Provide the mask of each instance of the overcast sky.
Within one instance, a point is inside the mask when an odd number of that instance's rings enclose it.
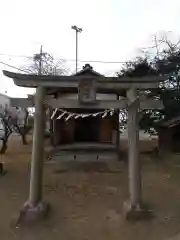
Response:
[[[43,45],[44,51],[52,53],[57,58],[67,59],[66,63],[72,72],[75,70],[75,63],[67,60],[75,58],[75,32],[70,28],[73,25],[83,28],[83,32],[79,35],[79,60],[125,61],[129,60],[139,54],[138,49],[152,44],[151,40],[154,33],[161,31],[173,31],[174,34],[180,34],[180,0],[174,0],[88,0],[33,0],[29,1],[25,0],[0,0],[0,24],[1,28],[0,47],[0,60],[17,67],[23,66],[28,60],[22,56],[30,56],[39,51],[40,44]],[[14,86],[13,81],[5,77],[0,73],[1,86],[0,91],[3,94],[6,90],[8,95],[13,96],[25,97],[27,93],[32,91]],[[121,64],[109,64],[91,63],[96,70],[106,74],[114,73],[120,68]],[[0,64],[0,70],[5,69],[12,71],[17,71]],[[8,57],[1,54],[12,55],[19,55],[22,57]],[[84,63],[79,63],[80,69]]]

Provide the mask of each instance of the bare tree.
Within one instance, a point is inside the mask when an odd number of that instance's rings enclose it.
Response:
[[[30,59],[30,63],[26,65],[23,69],[25,71],[29,73],[30,74],[39,74],[39,69],[40,65],[42,66],[41,71],[41,75],[64,75],[68,73],[69,72],[67,68],[65,66],[64,61],[56,59],[50,54],[46,52],[44,52],[42,53],[33,54],[35,55]],[[47,121],[51,121],[48,119],[50,119],[48,115],[46,114]],[[49,108],[47,105],[47,109]],[[41,60],[41,65],[40,63]]]
[[[24,65],[23,70],[30,73],[31,74],[38,74],[39,68],[39,64],[40,60],[42,61],[42,65],[43,65],[41,73],[43,75],[60,75],[67,74],[68,70],[64,65],[65,65],[63,60],[60,60],[56,59],[50,54],[44,51],[40,57],[40,53],[36,54],[31,58],[30,59],[31,62],[25,66]]]
[[[161,31],[157,33],[152,35],[152,46],[149,46],[145,48],[141,48],[141,52],[143,56],[150,60],[155,58],[157,59],[161,59],[168,55],[169,57],[170,53],[172,55],[178,52],[179,52],[180,46],[180,36],[174,35],[172,32],[168,31]]]
[[[0,148],[0,154],[4,154],[6,152],[7,148],[8,140],[10,136],[13,132],[15,132],[21,136],[22,141],[23,145],[26,145],[27,144],[26,137],[32,128],[32,126],[30,125],[28,125],[28,118],[29,114],[27,110],[25,109],[18,109],[20,110],[19,112],[17,108],[7,108],[9,109],[0,108],[0,117],[1,129],[0,140],[2,141],[2,145]],[[13,109],[13,113],[12,111]]]

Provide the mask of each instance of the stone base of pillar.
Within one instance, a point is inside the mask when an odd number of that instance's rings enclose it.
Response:
[[[20,215],[16,225],[18,226],[24,223],[36,222],[45,218],[48,213],[50,209],[50,204],[47,202],[42,201],[35,205],[30,204],[32,203],[26,202],[22,210],[20,211]]]
[[[127,200],[124,204],[124,214],[126,219],[129,220],[137,220],[150,219],[154,217],[152,210],[149,210],[148,207],[143,205],[144,204],[139,204],[136,206],[132,206],[132,204],[128,201]]]

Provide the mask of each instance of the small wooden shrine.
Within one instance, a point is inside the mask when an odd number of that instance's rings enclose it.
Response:
[[[64,108],[58,109],[52,109],[51,137],[53,146],[65,144],[76,143],[107,143],[112,144],[115,139],[115,133],[118,132],[119,122],[119,117],[117,111],[113,110],[108,110],[100,107],[97,101],[106,100],[117,100],[119,96],[118,93],[98,93],[96,96],[95,84],[93,81],[93,77],[102,77],[104,76],[93,70],[93,68],[88,64],[86,64],[81,71],[72,76],[89,77],[87,80],[82,78],[79,82],[79,87],[73,91],[71,88],[67,88],[65,92],[62,93],[60,89],[55,89],[54,94],[57,100],[61,101],[62,106],[63,108],[63,103],[67,102],[68,106],[64,105]],[[72,101],[76,101],[79,100],[79,106],[73,106]]]
[[[128,165],[129,199],[125,202],[124,207],[127,218],[141,218],[147,216],[147,212],[142,203],[141,174],[141,167],[139,159],[139,109],[153,109],[162,108],[161,102],[153,99],[141,99],[138,90],[158,88],[160,81],[166,80],[166,76],[158,76],[135,78],[131,78],[105,77],[94,72],[90,67],[86,65],[85,69],[73,76],[68,76],[28,75],[3,71],[4,75],[13,79],[17,86],[36,88],[34,126],[32,153],[29,197],[23,209],[23,217],[26,219],[38,218],[47,212],[49,204],[43,201],[43,185],[44,143],[45,109],[47,106],[57,110],[68,110],[71,114],[67,113],[70,119],[76,108],[76,114],[83,109],[88,110],[88,114],[94,114],[94,111],[103,111],[103,114],[108,114],[113,110],[126,108],[128,112]],[[71,125],[72,129],[68,141],[80,140],[98,140],[107,139],[111,138],[103,136],[99,133],[101,128],[99,120],[95,120],[95,124],[91,119],[91,123],[81,120],[75,127]],[[125,97],[120,99],[99,99],[98,94],[115,94],[120,96],[123,90],[126,92]],[[111,124],[107,124],[107,133],[109,134],[115,126],[110,119]],[[75,132],[79,132],[82,125],[82,131],[89,131],[81,136],[77,136]],[[94,125],[94,130],[93,134],[88,130],[84,130],[86,125],[93,130],[90,124]],[[71,97],[67,98],[67,94],[76,94],[76,98],[72,99]],[[63,111],[57,118],[62,119],[62,114],[65,115]],[[55,127],[57,132],[61,131],[59,126],[59,130]],[[105,122],[103,128],[105,131]],[[82,118],[82,112],[80,112]],[[89,135],[87,139],[87,133]]]

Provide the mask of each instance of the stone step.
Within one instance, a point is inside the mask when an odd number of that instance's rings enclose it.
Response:
[[[55,155],[50,155],[48,156],[48,160],[59,161],[66,161],[64,162],[73,161],[87,162],[92,161],[108,161],[113,159],[114,160],[116,159],[117,161],[118,156],[116,152],[105,152],[107,153],[99,152],[70,152],[62,151],[64,152],[60,152]]]

